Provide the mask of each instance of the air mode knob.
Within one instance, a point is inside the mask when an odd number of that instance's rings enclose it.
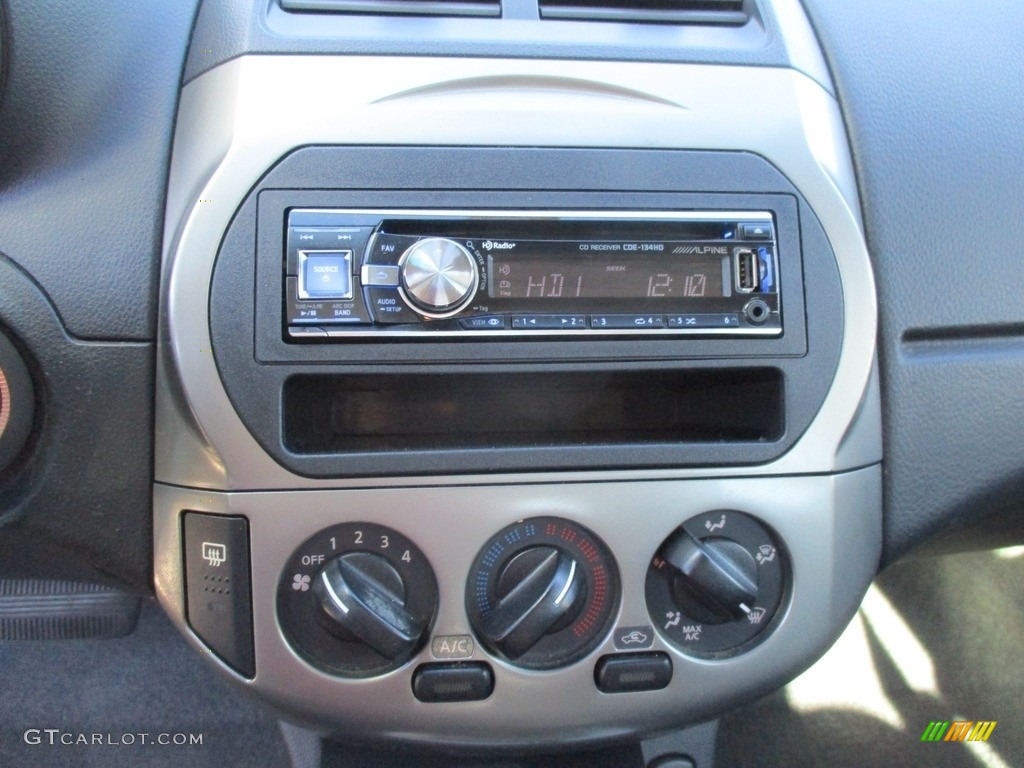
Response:
[[[667,640],[684,652],[699,656],[715,656],[740,652],[764,638],[780,607],[787,583],[787,564],[774,536],[762,523],[741,512],[725,510],[706,513],[688,520],[667,538],[651,561],[646,582],[647,604],[652,618]]]
[[[399,261],[402,288],[405,299],[415,310],[429,317],[446,317],[457,313],[475,295],[479,282],[479,268],[474,258],[464,246],[452,240],[444,238],[427,238],[417,242],[404,252]]]
[[[662,547],[659,554],[672,572],[672,590],[674,601],[684,614],[708,624],[718,624],[745,618],[758,598],[758,581],[757,566],[752,555],[736,542],[724,539],[701,540],[684,529],[678,529]]]

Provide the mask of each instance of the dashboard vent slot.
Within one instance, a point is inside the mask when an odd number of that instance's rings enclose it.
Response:
[[[473,1],[459,0],[280,0],[281,8],[288,11],[346,14],[429,16],[499,17],[501,12],[500,0],[477,0]]]
[[[545,19],[610,21],[675,24],[744,25],[750,16],[744,9],[744,0],[632,0],[539,0],[540,16]]]

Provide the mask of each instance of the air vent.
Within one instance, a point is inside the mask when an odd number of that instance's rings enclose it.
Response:
[[[482,0],[471,2],[456,0],[280,0],[280,6],[287,11],[379,15],[499,17],[501,12],[500,0]]]
[[[744,8],[744,0],[539,0],[540,14],[543,19],[585,20],[677,24],[743,25],[748,21],[748,15]]]

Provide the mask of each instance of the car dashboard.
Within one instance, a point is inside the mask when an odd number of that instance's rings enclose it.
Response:
[[[913,111],[929,94],[892,78],[925,80],[922,51],[902,50],[879,64],[859,46],[886,34],[868,10],[786,0],[657,3],[375,0],[226,0],[94,9],[8,2],[0,223],[0,448],[6,577],[92,581],[155,597],[175,628],[225,682],[299,728],[334,740],[461,755],[555,753],[656,740],[716,718],[783,686],[820,658],[849,624],[879,570],[913,549],[1001,545],[1019,540],[1015,516],[1019,314],[1011,279],[996,278],[1014,240],[1013,194],[997,194],[966,170],[983,145]],[[965,79],[944,87],[976,101],[997,98]],[[86,37],[102,29],[107,46],[85,57]],[[904,10],[885,9],[891,30],[909,23]],[[49,59],[37,40],[65,41]],[[957,38],[969,60],[973,26]]]

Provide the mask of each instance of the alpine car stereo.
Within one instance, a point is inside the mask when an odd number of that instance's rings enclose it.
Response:
[[[774,217],[766,211],[600,212],[373,211],[293,208],[287,212],[285,275],[286,338],[312,340],[389,336],[418,337],[452,336],[492,338],[496,335],[782,335],[782,327]]]

